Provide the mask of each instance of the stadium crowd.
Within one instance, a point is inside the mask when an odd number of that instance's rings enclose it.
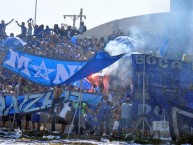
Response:
[[[75,37],[78,34],[83,34],[87,29],[83,22],[80,23],[79,29],[73,29],[70,25],[65,28],[62,24],[60,28],[58,24],[55,24],[53,28],[50,28],[47,24],[44,28],[44,25],[33,25],[33,20],[29,19],[26,26],[25,22],[20,23],[17,21],[15,21],[18,26],[21,27],[21,33],[16,36],[27,42],[27,45],[19,49],[27,53],[52,58],[63,60],[87,60],[94,56],[96,52],[104,51],[106,43],[104,37],[99,38],[99,39],[92,36],[92,38],[86,38],[80,39]],[[103,94],[103,98],[98,106],[97,111],[92,111],[85,102],[82,105],[82,116],[84,116],[84,121],[85,123],[83,128],[90,133],[95,130],[99,130],[101,135],[105,133],[108,134],[113,131],[119,131],[131,128],[131,106],[130,101],[128,98],[128,94],[132,95],[132,87],[130,87],[129,91],[123,88],[119,91],[123,94],[118,97],[117,103],[113,102],[111,96],[105,94],[109,91],[107,91],[103,83],[105,76],[97,78],[97,84],[94,80],[90,80],[94,88],[88,92],[97,92]],[[55,88],[51,88],[39,86],[19,77],[1,66],[0,69],[0,88],[2,93],[17,93],[18,87],[19,87],[18,80],[21,79],[21,83],[19,92],[20,94],[29,93],[39,93],[53,89],[55,93],[56,92]],[[39,113],[32,114],[26,116],[26,124],[24,129],[29,129],[29,121],[32,121],[32,129],[36,129],[40,129],[40,123],[44,122],[44,128],[46,125],[45,120],[47,120],[50,116],[48,112],[37,112]],[[13,37],[15,33],[12,33],[8,36],[6,33],[6,28],[9,24],[13,22],[13,18],[10,22],[6,23],[2,19],[0,26],[0,42],[2,42],[8,37]],[[119,36],[124,35],[119,29],[119,32],[110,34],[108,38],[108,41],[112,40]],[[77,120],[79,115],[75,115],[74,126],[74,130],[77,134],[78,121]],[[76,104],[71,105],[70,103],[66,106],[70,112],[74,112],[70,108],[79,109]],[[68,86],[63,86],[61,90],[76,90],[78,89],[70,85]],[[1,65],[5,54],[5,50],[1,48],[0,52],[1,58]],[[62,120],[62,131],[63,133],[68,120]],[[21,126],[21,116],[17,116],[17,123],[20,128]],[[5,127],[5,124],[9,117],[2,117],[3,121],[3,127]],[[38,124],[37,128],[35,127],[35,123]],[[118,127],[119,121],[120,123],[120,127]],[[113,120],[113,123],[109,122]],[[53,127],[52,130],[56,130]],[[62,114],[57,114],[60,116]],[[103,127],[106,126],[106,129]]]
[[[24,21],[20,25],[18,21],[15,21],[18,26],[21,27],[21,34],[17,35],[19,37],[24,40],[28,44],[21,48],[17,48],[27,53],[52,58],[63,60],[87,60],[94,56],[98,51],[104,51],[105,46],[107,42],[105,42],[104,37],[99,38],[99,39],[92,36],[92,38],[84,38],[80,39],[76,38],[76,34],[81,34],[87,30],[83,22],[82,21],[78,30],[74,29],[70,26],[64,27],[63,24],[60,28],[56,23],[52,29],[47,25],[45,29],[43,25],[33,25],[33,20],[29,19],[27,22],[27,28]],[[1,65],[0,70],[0,80],[2,80],[3,84],[1,84],[1,91],[14,93],[16,91],[15,87],[17,86],[18,78],[17,76],[3,68]],[[23,93],[38,91],[39,92],[49,88],[43,88],[33,84],[27,81],[22,79],[21,84],[22,82],[22,87],[20,92]],[[6,23],[2,19],[0,26],[0,45],[8,37],[13,37],[15,33],[12,33],[8,36],[6,33],[6,26],[13,22],[13,18],[10,22]],[[109,34],[108,41],[112,40],[119,36],[124,34],[120,32]],[[5,55],[5,49],[1,49],[0,54],[1,57],[0,62],[2,64],[3,59]],[[34,87],[28,87],[32,85]],[[10,78],[11,75],[11,80]]]

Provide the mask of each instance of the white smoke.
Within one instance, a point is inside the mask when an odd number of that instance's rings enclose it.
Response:
[[[133,53],[134,51],[148,54],[155,55],[159,54],[159,50],[161,46],[165,43],[168,38],[170,43],[168,43],[166,52],[163,58],[170,59],[175,59],[180,60],[184,53],[192,56],[193,52],[193,42],[191,38],[193,34],[193,22],[192,18],[193,12],[192,8],[193,2],[192,0],[186,0],[188,1],[181,0],[177,1],[173,0],[170,2],[172,3],[171,8],[171,12],[161,15],[148,15],[144,17],[140,17],[140,20],[136,21],[136,25],[129,25],[125,33],[138,44],[134,48],[124,43],[120,43],[119,41],[110,41],[107,45],[105,49],[109,54],[113,56],[119,54],[126,53],[126,55],[109,67],[102,71],[103,74],[118,76],[118,81],[122,84],[126,84],[127,78],[131,76],[132,74],[131,60],[130,59],[129,54]],[[175,35],[174,36],[170,38],[171,35]]]
[[[120,86],[127,86],[129,82],[128,81],[129,78],[132,77],[132,71],[130,55],[133,53],[135,53],[140,50],[140,43],[134,39],[127,36],[121,36],[116,39],[111,41],[106,45],[105,50],[107,52],[112,56],[118,55],[121,54],[125,54],[124,56],[113,64],[102,71],[102,74],[107,75],[116,76],[117,80],[117,84]]]
[[[126,36],[121,36],[117,38],[116,39],[111,41],[106,45],[105,50],[107,52],[112,56],[118,55],[121,54],[134,52],[138,50],[139,50],[140,46],[140,43],[134,39],[130,37]]]

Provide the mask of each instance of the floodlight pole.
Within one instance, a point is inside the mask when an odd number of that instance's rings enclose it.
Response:
[[[80,21],[81,23],[83,16],[85,20],[86,18],[85,14],[84,16],[83,13],[83,9],[81,7],[80,14],[78,15],[63,15],[65,20],[66,17],[70,17],[73,21],[73,28],[75,28],[75,23],[78,18],[80,18]]]
[[[36,24],[36,20],[37,8],[37,0],[35,0],[35,13],[34,22],[34,26]]]

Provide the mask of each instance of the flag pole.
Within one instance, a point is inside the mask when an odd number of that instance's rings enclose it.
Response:
[[[20,90],[21,81],[21,77],[19,77],[18,81],[18,85],[16,93],[16,100],[18,103],[18,98]],[[14,129],[15,120],[16,116],[16,112],[14,112],[13,120],[12,127]]]
[[[82,109],[81,111],[82,107],[81,109],[82,104],[81,106],[82,102],[82,78],[80,81],[80,92],[79,105],[79,113],[78,111],[79,115],[79,119],[78,132],[78,137],[80,137],[80,129],[81,121]]]

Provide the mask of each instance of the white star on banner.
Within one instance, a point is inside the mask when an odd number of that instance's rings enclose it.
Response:
[[[47,69],[45,64],[44,60],[42,61],[40,66],[31,65],[34,69],[35,70],[37,71],[35,75],[33,76],[36,77],[41,77],[48,81],[49,81],[49,79],[48,74],[52,73],[52,72],[56,70],[54,69]]]

